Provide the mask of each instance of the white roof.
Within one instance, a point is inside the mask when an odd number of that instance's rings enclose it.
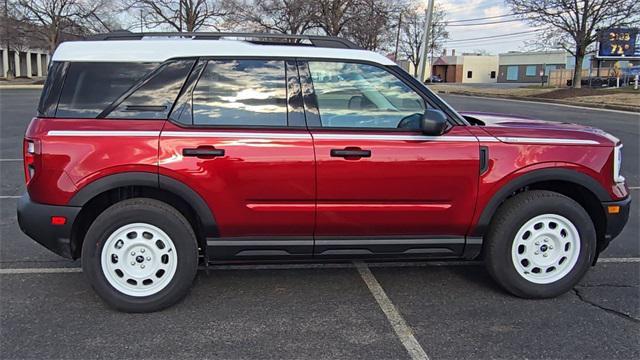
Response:
[[[393,61],[375,52],[363,50],[315,47],[311,46],[261,45],[239,40],[202,40],[180,39],[145,39],[137,40],[75,41],[62,43],[55,52],[52,61],[85,62],[161,62],[173,58],[182,57],[215,56],[282,57],[313,58],[368,61],[384,65],[395,65]]]

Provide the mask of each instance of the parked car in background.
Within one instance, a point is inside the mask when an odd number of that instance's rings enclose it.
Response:
[[[551,298],[572,289],[627,222],[631,199],[621,171],[622,144],[617,138],[598,129],[573,124],[522,119],[498,114],[461,114],[387,58],[338,38],[261,34],[110,34],[94,41],[64,42],[55,52],[36,116],[27,128],[24,140],[24,170],[27,192],[19,202],[17,212],[22,231],[57,254],[72,259],[81,258],[83,273],[101,298],[117,309],[132,312],[154,311],[168,307],[186,296],[198,267],[220,262],[376,259],[483,259],[491,276],[508,292],[524,298]]]
[[[425,80],[426,83],[440,83],[444,82],[442,78],[438,75],[432,75],[426,79]]]

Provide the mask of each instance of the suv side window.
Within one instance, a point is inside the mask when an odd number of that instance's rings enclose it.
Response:
[[[103,62],[89,62],[85,63],[70,63],[61,93],[55,117],[66,118],[95,118],[101,113],[114,101],[147,74],[157,67],[157,63],[125,63]]]
[[[248,125],[271,126],[287,126],[287,103],[285,65],[284,60],[209,60],[193,92],[192,101],[193,124],[198,125],[221,125],[244,126]]]
[[[139,86],[122,95],[122,97],[128,96],[118,104],[116,108],[108,114],[107,118],[132,119],[166,119],[169,112],[175,100],[196,60],[178,60],[165,63],[148,78],[143,80]]]
[[[394,75],[379,67],[365,64],[337,62],[326,62],[308,61],[309,68],[318,105],[322,127],[397,129],[419,130],[420,126],[420,118],[428,106],[421,96]]]

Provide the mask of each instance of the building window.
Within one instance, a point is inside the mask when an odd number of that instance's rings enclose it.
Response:
[[[526,76],[532,77],[530,76],[536,76],[536,66],[534,65],[528,65],[530,66],[526,66]]]
[[[545,75],[550,75],[550,72],[557,69],[557,66],[555,65],[547,65],[545,68]]]
[[[518,79],[518,66],[508,66],[507,69],[507,75],[506,80],[509,81],[517,81]]]
[[[490,76],[491,79],[495,79],[496,77],[496,71],[491,71]]]
[[[467,78],[470,79],[472,78],[472,71],[467,71]]]

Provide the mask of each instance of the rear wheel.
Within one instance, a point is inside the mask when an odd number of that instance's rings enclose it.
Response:
[[[193,231],[189,223],[177,210],[166,204],[152,199],[141,198],[126,200],[111,206],[97,217],[87,232],[83,246],[82,259],[83,270],[97,293],[110,305],[120,310],[130,312],[148,312],[163,309],[180,300],[188,291],[197,270],[197,242]]]
[[[538,190],[524,192],[509,199],[498,209],[486,238],[486,265],[490,274],[503,288],[517,296],[529,298],[545,298],[557,296],[571,289],[579,281],[589,268],[595,254],[596,236],[594,225],[586,211],[575,201],[559,193]]]

